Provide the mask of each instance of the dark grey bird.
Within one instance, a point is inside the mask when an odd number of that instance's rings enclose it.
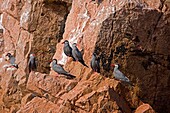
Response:
[[[69,44],[69,42],[70,41],[66,40],[63,42],[64,46],[63,49],[66,56],[74,58],[73,59],[73,61],[76,61],[72,54],[72,49]]]
[[[30,54],[28,63],[29,71],[29,72],[34,71],[36,71],[37,67],[37,62],[36,61],[35,54]]]
[[[55,59],[53,59],[52,64],[52,69],[59,74],[66,75],[67,78],[72,79],[76,77],[72,75],[64,70],[64,69],[61,65],[57,64],[57,60]]]
[[[117,68],[120,67],[116,64],[114,64],[110,66],[114,66],[114,71],[113,72],[115,79],[125,82],[126,82],[131,84],[130,80]]]
[[[73,43],[72,48],[72,54],[75,60],[78,61],[85,66],[88,67],[85,63],[84,61],[81,53],[76,46],[76,43]]]
[[[18,64],[15,63],[15,59],[16,60],[14,56],[12,55],[10,54],[12,53],[7,53],[6,56],[8,56],[10,63],[13,67],[18,68]]]
[[[93,53],[91,61],[91,67],[93,71],[100,73],[100,62],[99,58],[96,57],[96,53]]]

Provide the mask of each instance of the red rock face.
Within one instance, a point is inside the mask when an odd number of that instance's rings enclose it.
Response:
[[[130,3],[119,1],[110,1],[110,3],[107,1],[103,1],[100,3],[96,1],[87,2],[85,1],[76,1],[74,2],[66,23],[66,29],[64,35],[64,39],[68,40],[72,43],[77,42],[80,50],[83,50],[84,54],[83,56],[86,62],[89,64],[93,51],[96,51],[98,55],[101,59],[101,64],[102,68],[101,74],[110,78],[112,75],[110,67],[110,63],[118,63],[122,65],[122,71],[135,83],[136,83],[140,91],[139,92],[142,101],[149,102],[158,112],[161,108],[161,103],[166,103],[166,105],[169,105],[169,101],[166,101],[170,92],[166,89],[170,87],[168,86],[169,74],[169,60],[165,58],[169,57],[169,43],[164,40],[169,40],[169,33],[166,31],[169,30],[169,23],[164,21],[169,21],[168,11],[161,11],[164,5],[161,1],[144,1],[146,2],[133,1]],[[61,64],[66,64],[66,68],[76,75],[78,76],[82,75],[86,77],[88,69],[84,67],[78,63],[71,62],[67,63],[67,58],[63,55],[57,53],[62,53],[62,45],[58,44],[56,54],[54,57],[58,59]],[[166,91],[164,98],[163,100],[162,96],[161,91]],[[163,84],[162,80],[165,83],[163,87],[158,84]],[[80,73],[82,69],[84,73]],[[163,78],[159,79],[161,75]],[[76,70],[80,70],[80,72],[76,71]],[[163,111],[169,111],[168,109]],[[158,102],[163,101],[160,103]]]
[[[2,88],[2,93],[1,97],[2,102],[0,104],[0,112],[8,112],[6,111],[12,112],[16,112],[20,107],[21,101],[23,96],[24,97],[30,92],[25,90],[28,77],[28,73],[27,68],[28,57],[31,52],[35,53],[39,62],[37,71],[42,72],[49,73],[50,69],[49,62],[54,54],[55,52],[56,43],[61,39],[64,31],[64,27],[66,16],[69,11],[68,7],[71,5],[70,1],[66,2],[52,3],[46,3],[42,0],[36,1],[28,0],[30,1],[0,0],[0,35],[1,33],[0,40],[0,49],[1,63],[0,67],[1,67],[0,75],[2,78],[2,86],[5,81],[6,86],[10,85],[10,88],[6,87]],[[12,53],[16,58],[16,62],[19,66],[19,68],[16,72],[16,69],[9,67],[9,62],[5,62],[6,58],[5,56],[8,52]],[[5,75],[9,74],[15,76],[11,78],[15,82],[16,88],[13,88],[13,83],[6,83],[5,79]],[[12,93],[8,94],[7,92],[3,92],[5,90],[10,90],[14,92],[15,97]],[[14,100],[17,102],[10,102]],[[3,32],[3,37],[2,35]]]
[[[34,107],[37,109],[28,109],[30,108],[26,109],[22,109],[17,112],[18,113],[23,113],[27,112],[28,113],[39,112],[43,112],[48,113],[55,112],[57,111],[55,110],[60,108],[51,102],[50,101],[46,101],[48,100],[41,98],[43,99],[35,97],[36,98],[32,99],[33,100],[26,105],[27,107],[31,107],[34,108]]]
[[[3,29],[0,29],[0,54],[2,55],[4,47],[4,43],[3,34]],[[2,56],[1,55],[1,57],[2,57]]]
[[[140,106],[136,109],[135,113],[147,113],[145,112],[150,113],[155,113],[151,107],[151,106],[147,104],[144,104]]]
[[[169,74],[169,60],[165,58],[169,56],[169,43],[164,40],[168,40],[169,32],[167,35],[166,29],[169,29],[169,27],[165,25],[163,21],[166,15],[159,11],[155,10],[141,9],[139,8],[135,9],[127,10],[126,5],[125,8],[119,11],[115,14],[110,16],[107,20],[104,21],[101,30],[101,34],[98,38],[96,45],[96,51],[98,50],[99,56],[103,58],[102,64],[103,66],[103,74],[109,75],[105,72],[109,70],[110,62],[117,63],[121,64],[123,72],[130,78],[133,82],[138,84],[140,90],[139,94],[144,102],[148,102],[155,108],[159,111],[158,109],[162,109],[157,106],[164,106],[158,102],[163,101],[160,103],[165,103],[167,98],[169,99],[169,91],[166,89],[170,87],[168,86]],[[162,95],[161,91],[165,91],[166,95],[164,99],[162,99]],[[159,84],[165,83],[163,87]],[[169,105],[168,101],[165,105]],[[138,46],[139,45],[142,47],[138,48]],[[138,12],[143,12],[141,13]]]
[[[4,0],[0,0],[0,29],[3,29],[0,35],[0,94],[0,112],[21,113],[43,112],[47,113],[56,112],[69,113],[67,112],[88,113],[104,112],[111,113],[129,113],[134,112],[138,113],[147,112],[151,113],[158,112],[170,112],[170,103],[166,100],[170,100],[169,82],[170,60],[170,44],[169,40],[170,18],[169,1],[153,0],[150,1],[146,0],[75,0],[30,0],[26,1]],[[74,62],[71,58],[67,58],[63,52],[63,44],[60,44],[65,40],[69,40],[70,44],[77,43],[78,47],[82,52],[85,63],[90,67],[91,55],[95,51],[100,58],[101,74],[92,73],[91,68],[87,68],[78,62]],[[57,59],[59,64],[63,65],[66,70],[77,77],[73,80],[69,80],[57,74],[50,69],[50,65],[48,61],[52,59],[52,57]],[[131,80],[134,85],[133,87],[113,79],[113,68],[109,65],[113,63],[119,63],[121,71]],[[29,75],[27,68],[28,57],[31,52],[35,53],[39,62],[37,72],[31,72]],[[4,59],[7,52],[11,52],[16,58],[16,62],[20,67],[17,69],[5,66],[10,63]],[[50,73],[51,74],[43,74],[41,73]]]

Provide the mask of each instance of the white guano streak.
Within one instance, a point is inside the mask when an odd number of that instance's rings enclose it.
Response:
[[[94,20],[90,23],[91,27],[97,26],[101,24],[105,19],[109,17],[110,14],[115,13],[115,6],[111,5],[107,7],[102,6],[104,7],[101,8],[101,10],[99,10],[95,19],[96,20]]]
[[[11,0],[4,0],[1,6],[1,9],[4,10],[8,9],[9,5],[9,1]]]
[[[71,31],[68,41],[69,41],[71,48],[73,43],[77,43],[78,38],[83,36],[83,31],[90,17],[89,18],[87,8],[84,9],[86,9],[84,14],[78,14],[78,19],[80,19],[80,23],[78,23],[77,27]],[[62,56],[61,60],[58,61],[59,64],[64,65],[65,65],[67,61],[67,57],[64,52],[62,52]],[[83,22],[80,26],[80,24],[83,20]]]
[[[3,14],[1,14],[0,17],[0,29],[4,29],[3,30],[4,33],[5,29],[2,24],[3,18]]]
[[[27,4],[25,4],[29,6],[26,6],[26,7],[22,13],[20,19],[20,26],[23,27],[23,24],[27,22],[29,18],[31,11],[31,5],[30,1],[27,1]]]

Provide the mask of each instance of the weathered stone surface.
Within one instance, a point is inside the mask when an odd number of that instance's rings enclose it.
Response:
[[[101,30],[101,35],[99,35],[98,40],[96,44],[96,51],[98,51],[99,56],[103,58],[102,64],[103,66],[103,74],[107,75],[106,71],[110,70],[110,62],[117,63],[121,64],[123,72],[129,77],[130,77],[133,82],[138,84],[140,90],[139,95],[142,96],[142,101],[148,102],[155,108],[157,108],[157,110],[165,105],[161,105],[160,100],[164,104],[166,99],[169,99],[169,91],[166,89],[170,87],[166,84],[168,84],[169,76],[169,68],[168,70],[169,61],[164,57],[168,57],[169,52],[164,52],[169,50],[169,45],[167,41],[169,35],[165,29],[169,29],[169,27],[165,25],[161,25],[165,22],[165,19],[163,23],[164,14],[156,10],[150,10],[139,8],[130,11],[126,10],[126,5],[125,8],[115,14],[110,16],[109,18],[104,21]],[[157,93],[162,91],[166,92],[163,99],[161,93]],[[140,50],[135,50],[138,46],[139,45],[143,48]],[[163,83],[164,80],[164,85],[158,85]],[[147,22],[142,22],[147,19]],[[129,41],[124,42],[125,39]],[[142,14],[138,13],[142,11]],[[117,20],[121,20],[121,24],[119,21]],[[164,28],[158,28],[162,26]],[[166,105],[169,105],[168,101]],[[156,103],[155,99],[158,100]],[[129,22],[129,17],[131,18]],[[133,44],[135,46],[130,46]],[[161,79],[159,78],[161,75]]]
[[[35,96],[36,98],[36,94],[30,93],[26,95],[22,98],[21,102],[21,106],[22,108],[25,104],[26,106],[26,102],[27,103],[33,99]]]
[[[70,5],[65,2],[61,1],[56,2],[52,2],[45,4],[41,0],[39,1],[34,1],[32,8],[33,6],[33,8],[30,18],[33,21],[29,21],[29,31],[33,32],[33,37],[32,48],[31,52],[34,52],[36,55],[39,62],[38,65],[38,71],[44,73],[49,73],[50,69],[49,64],[49,62],[52,58],[55,52],[57,42],[61,40],[62,38],[62,34],[64,33],[65,23],[67,16],[68,12],[69,14],[69,10],[68,8]]]
[[[126,94],[130,93],[128,89],[124,87],[118,82],[112,79],[109,79],[102,77],[98,74],[94,74],[90,76],[87,80],[81,79],[78,84],[75,80],[68,80],[61,77],[55,77],[44,74],[36,73],[32,73],[29,75],[29,79],[27,85],[27,89],[33,92],[39,97],[45,98],[49,101],[55,103],[55,104],[60,107],[54,111],[58,112],[56,111],[65,112],[70,111],[71,113],[72,109],[75,112],[102,112],[106,111],[111,112],[121,109],[124,112],[130,113],[131,111],[130,107],[127,103],[125,99],[121,95],[125,93]],[[28,111],[32,111],[31,105],[26,104],[22,109],[24,110],[27,109]],[[30,103],[34,102],[34,100],[31,100]],[[122,88],[124,89],[125,88],[127,90],[122,90]]]
[[[52,95],[54,96],[58,94],[61,90],[65,90],[65,93],[69,91],[77,84],[76,80],[67,80],[66,78],[60,77],[52,77],[48,75],[39,73],[33,74],[35,73],[31,73],[29,76],[29,78],[27,84],[27,89],[37,93],[42,96],[43,94],[47,92]]]
[[[3,29],[0,29],[1,33],[0,31],[0,57],[2,57],[3,52],[4,48],[4,44],[3,33]]]
[[[21,8],[23,7],[25,1],[20,0],[22,1],[12,0],[0,0],[0,12],[6,12],[11,15],[18,20],[19,20],[21,12]]]
[[[170,52],[169,44],[170,43],[166,41],[169,40],[169,11],[161,12],[163,6],[161,1],[157,2],[147,1],[147,5],[143,2],[136,1],[138,2],[133,1],[129,4],[126,2],[112,2],[115,3],[120,3],[115,6],[109,5],[107,1],[102,1],[101,5],[99,3],[97,8],[90,6],[97,1],[92,2],[78,1],[73,1],[73,6],[67,21],[66,24],[66,29],[64,35],[64,39],[68,39],[71,43],[78,42],[79,49],[84,51],[84,56],[85,62],[90,62],[90,57],[93,51],[96,51],[101,60],[102,72],[101,70],[102,75],[111,76],[110,62],[121,64],[122,68],[121,70],[137,85],[138,92],[144,102],[150,103],[156,111],[162,111],[166,112],[169,111],[169,101],[164,101],[169,98],[170,93],[169,88],[169,63],[168,57]],[[87,72],[87,69],[77,63],[69,62],[69,66],[65,66],[70,70],[75,70],[71,73],[78,75],[88,75],[83,73]],[[68,65],[66,57],[62,54],[57,54],[62,52],[62,45],[58,43],[56,54],[54,57],[59,59],[59,63]],[[164,96],[162,95],[161,91],[165,91]],[[108,15],[101,16],[103,12]],[[166,106],[167,109],[162,109]],[[160,104],[164,102],[164,105]],[[74,17],[74,21],[72,21]]]
[[[22,1],[12,0],[0,0],[0,34],[4,33],[3,36],[0,36],[0,68],[1,66],[0,74],[1,80],[0,82],[2,89],[1,88],[0,112],[17,112],[21,105],[24,106],[28,102],[29,98],[24,100],[30,92],[26,87],[28,76],[27,63],[30,52],[34,52],[38,57],[37,57],[39,61],[38,66],[38,71],[48,73],[50,69],[49,66],[49,61],[52,57],[55,51],[55,47],[57,42],[61,39],[64,31],[64,26],[66,18],[66,13],[67,15],[70,9],[71,1],[67,1],[47,4],[42,0],[35,0],[37,1],[31,0],[26,1],[20,0]],[[20,67],[17,69],[10,67],[9,62],[4,61],[8,59],[4,56],[9,52],[16,57],[16,62]],[[74,86],[74,82],[68,86],[68,90]],[[8,83],[5,79],[10,79]],[[46,52],[49,54],[42,55]],[[8,94],[9,91],[13,93]],[[10,88],[6,87],[10,85]]]
[[[155,112],[150,105],[146,104],[143,104],[137,108],[135,112],[136,113],[155,113]]]
[[[35,113],[33,112],[40,113],[55,113],[56,111],[56,110],[60,107],[55,104],[49,101],[48,101],[44,98],[35,97],[32,101],[28,102],[25,106],[27,107],[23,109],[22,108],[16,113]]]
[[[6,73],[7,74],[3,74],[3,77],[1,72],[0,76],[1,74],[1,79],[0,84],[2,93],[1,91],[1,99],[0,106],[4,106],[4,108],[7,108],[9,110],[10,108],[13,112],[14,109],[14,111],[19,109],[20,105],[19,104],[22,97],[21,90],[18,86],[17,84],[19,83],[15,80],[13,75],[15,71],[11,70],[7,70]],[[5,110],[5,109],[2,109],[2,111]],[[2,72],[4,73],[4,71]]]
[[[6,29],[5,32],[9,32],[10,37],[8,38],[10,38],[14,45],[15,48],[16,46],[20,32],[20,28],[19,21],[12,16],[7,13],[4,12],[3,14],[3,18],[2,23],[3,27]],[[8,45],[7,43],[6,47]],[[6,36],[5,34],[4,36]],[[17,31],[19,32],[16,32]]]

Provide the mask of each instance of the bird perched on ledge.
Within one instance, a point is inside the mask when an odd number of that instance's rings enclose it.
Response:
[[[73,46],[72,50],[72,54],[75,60],[78,61],[85,66],[88,67],[85,63],[84,61],[81,53],[76,46],[76,43],[73,43],[72,48]]]
[[[92,70],[96,72],[100,73],[100,62],[99,64],[100,60],[96,57],[96,53],[93,53],[90,65],[91,65]]]
[[[16,68],[18,68],[18,64],[15,63],[15,59],[16,60],[14,56],[12,55],[10,54],[12,53],[7,53],[6,56],[8,56],[9,60],[9,61],[11,65],[12,66]]]
[[[111,66],[114,67],[114,72],[113,70],[114,78],[121,81],[126,82],[131,84],[130,80],[117,68],[120,67],[116,64],[112,64]]]
[[[57,65],[57,60],[55,59],[53,59],[52,64],[52,69],[59,74],[66,75],[67,78],[72,79],[76,77],[72,75],[64,70],[64,68],[58,64]]]
[[[76,61],[72,54],[72,49],[69,44],[69,42],[70,41],[66,40],[61,44],[65,44],[64,45],[63,49],[66,56],[74,58],[73,59],[73,61]]]
[[[28,62],[29,72],[34,71],[37,69],[37,64],[35,56],[35,54],[30,54],[29,61]]]

